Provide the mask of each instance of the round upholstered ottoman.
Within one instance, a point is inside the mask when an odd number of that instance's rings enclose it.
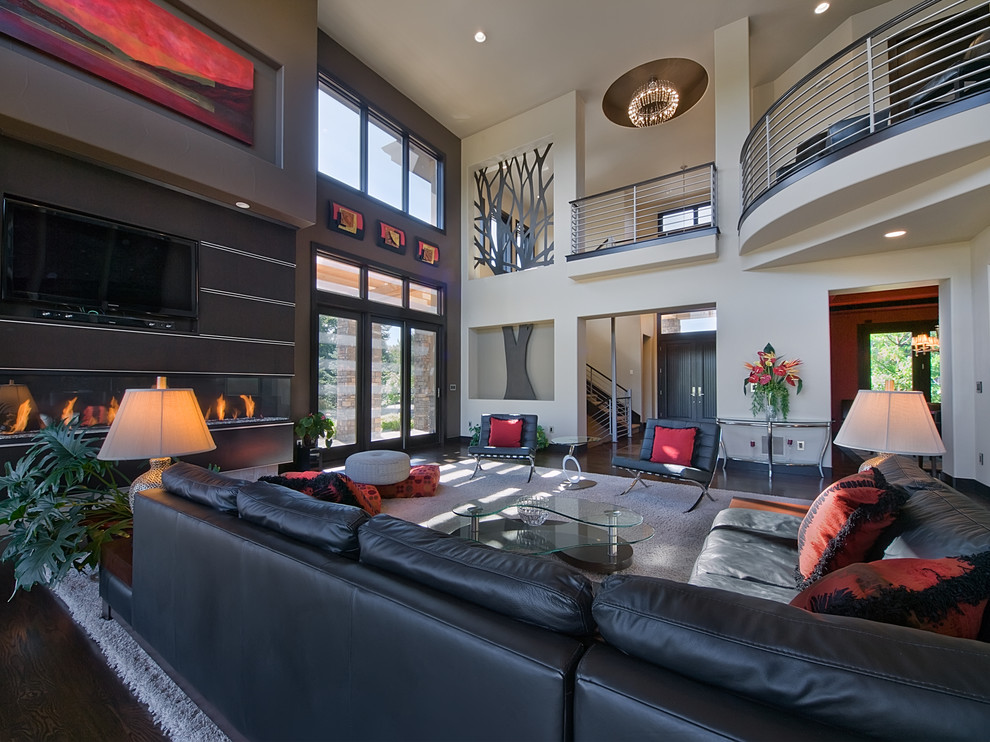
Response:
[[[350,455],[345,462],[345,474],[356,482],[365,484],[382,485],[389,485],[402,482],[408,478],[410,473],[410,460],[409,455],[401,451],[379,450],[361,452]]]

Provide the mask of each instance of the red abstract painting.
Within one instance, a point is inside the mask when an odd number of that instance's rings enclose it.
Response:
[[[248,144],[253,143],[253,113],[254,69],[251,61],[195,27],[148,0],[0,0],[0,31],[43,52],[198,121]]]

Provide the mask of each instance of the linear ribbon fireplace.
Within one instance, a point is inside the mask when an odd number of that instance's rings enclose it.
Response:
[[[169,374],[170,388],[192,388],[218,448],[216,452],[186,458],[197,463],[215,464],[226,470],[292,461],[292,439],[290,410],[290,379],[286,377]],[[16,459],[30,443],[34,433],[43,427],[61,422],[92,430],[94,437],[105,437],[126,389],[153,388],[156,380],[153,374],[109,374],[78,372],[69,373],[0,371],[0,462]]]

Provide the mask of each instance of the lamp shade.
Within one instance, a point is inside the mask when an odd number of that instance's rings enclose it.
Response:
[[[944,454],[946,450],[941,439],[923,394],[915,391],[879,391],[859,390],[857,395],[834,441],[835,445],[847,448],[916,456],[934,456]]]
[[[212,450],[216,447],[192,389],[127,389],[98,457],[103,460],[119,460],[152,459],[186,455]]]

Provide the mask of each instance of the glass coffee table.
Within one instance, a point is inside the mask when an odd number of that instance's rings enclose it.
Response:
[[[632,562],[633,544],[653,538],[654,529],[643,521],[642,515],[616,504],[547,494],[524,497],[507,497],[470,501],[454,507],[452,513],[470,519],[468,523],[454,530],[453,534],[508,551],[531,554],[557,553],[562,559],[583,569],[604,573],[611,573],[627,568]]]

